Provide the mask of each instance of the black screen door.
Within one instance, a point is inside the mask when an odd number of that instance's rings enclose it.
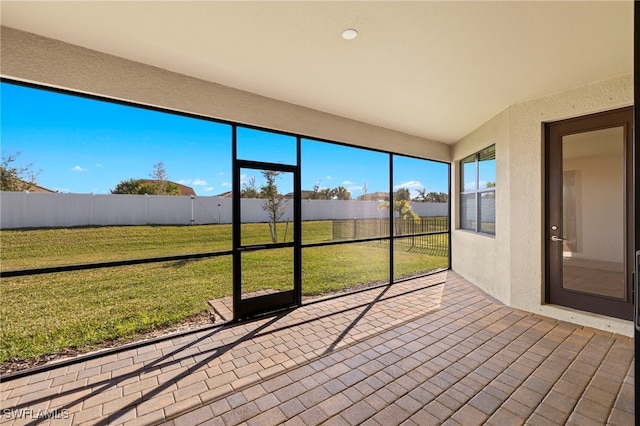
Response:
[[[234,196],[234,317],[238,319],[297,306],[300,298],[299,247],[299,228],[298,213],[299,205],[296,200],[298,176],[297,166],[237,160],[235,167],[235,181],[239,183],[240,190],[238,196]]]

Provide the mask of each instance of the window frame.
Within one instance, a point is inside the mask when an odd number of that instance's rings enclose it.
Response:
[[[495,152],[496,146],[494,143],[470,155],[465,157],[459,161],[459,175],[460,183],[458,200],[460,204],[458,209],[459,217],[459,229],[470,231],[480,234],[492,236],[496,236],[495,225],[493,232],[482,228],[482,198],[484,194],[492,194],[495,201],[496,187],[496,181],[492,187],[480,188],[480,162],[482,158],[482,154],[487,151],[493,150],[493,159],[495,162],[496,156]],[[467,220],[463,220],[464,214],[463,210],[464,206],[463,199],[466,196],[474,196],[475,216],[469,221],[475,221],[475,226],[463,226]],[[465,164],[474,164],[474,188],[467,191],[465,181]]]

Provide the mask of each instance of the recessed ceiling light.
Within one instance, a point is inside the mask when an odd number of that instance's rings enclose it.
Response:
[[[351,40],[355,39],[358,35],[358,34],[357,30],[353,29],[347,29],[342,32],[342,37],[346,40]]]

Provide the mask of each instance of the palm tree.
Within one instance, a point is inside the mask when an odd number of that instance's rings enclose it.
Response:
[[[393,200],[393,212],[394,216],[401,220],[395,221],[395,235],[402,235],[404,227],[402,222],[407,219],[412,219],[416,223],[420,223],[420,218],[413,210],[408,200],[403,199],[401,200]],[[385,201],[378,206],[379,210],[389,209],[390,205],[389,201]]]
[[[443,192],[435,193],[437,192],[432,192],[426,193],[426,189],[422,188],[417,190],[418,194],[414,199],[414,201],[424,202],[437,203],[444,203],[448,202],[448,195]]]
[[[350,200],[351,198],[351,193],[346,188],[342,186],[339,186],[333,190],[335,197],[339,200]]]

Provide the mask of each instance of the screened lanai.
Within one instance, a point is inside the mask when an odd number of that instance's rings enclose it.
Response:
[[[421,286],[422,280],[439,277],[442,290],[452,277],[484,295],[511,319],[523,314],[532,333],[549,326],[551,340],[569,344],[572,360],[552,381],[537,360],[539,345],[529,357],[535,376],[516,397],[515,388],[482,407],[460,396],[462,413],[454,409],[442,420],[462,421],[469,412],[490,423],[495,413],[535,421],[537,413],[549,421],[555,411],[536,408],[557,396],[558,377],[597,385],[598,375],[575,378],[573,368],[592,362],[602,371],[616,371],[631,362],[617,346],[634,335],[634,271],[637,246],[637,142],[634,138],[633,2],[193,2],[2,2],[2,121],[22,110],[21,139],[2,138],[9,157],[20,151],[18,166],[43,168],[36,183],[57,193],[2,191],[2,292],[17,303],[4,305],[2,314],[27,319],[21,312],[52,312],[33,321],[78,312],[69,306],[89,306],[105,324],[88,331],[83,315],[75,314],[75,330],[33,338],[51,356],[50,342],[69,348],[66,336],[111,340],[110,330],[154,329],[187,317],[216,328],[216,300],[232,307],[232,320],[245,320],[266,312],[302,312],[350,289],[385,300],[387,284]],[[258,391],[238,376],[217,390],[185,391],[185,408],[149,422],[172,421],[195,410],[211,419],[229,412],[227,423],[244,407],[258,423]],[[449,361],[417,382],[453,377],[461,380],[501,362],[493,373],[505,373],[514,347],[507,344],[498,321],[480,344],[494,348],[471,370],[457,373],[458,349],[449,346],[440,354]],[[425,353],[438,363],[437,341],[412,349],[443,334],[420,321],[409,321],[387,336],[397,359],[385,367],[406,366]],[[145,193],[111,194],[120,181],[152,179],[159,162],[175,183],[196,188],[194,198]],[[348,385],[339,391],[332,380],[321,414],[298,399],[304,410],[285,418],[320,416],[324,421],[360,422],[335,407],[361,402]],[[374,311],[365,301],[322,348],[311,348],[316,361],[346,365],[351,349],[336,355],[331,342],[356,331]],[[607,414],[594,414],[594,421],[615,423],[624,410],[623,392],[633,380],[625,370],[607,401]],[[82,132],[94,104],[129,111],[126,116],[92,126],[106,131],[99,137]],[[5,107],[10,98],[25,101],[21,91],[87,102],[86,107],[67,109],[40,101]],[[180,405],[188,373],[176,372],[175,382],[153,394],[157,404]],[[390,396],[384,407],[367,402],[377,412],[394,413],[416,386]],[[109,164],[126,165],[128,157],[135,160],[98,186],[82,187]],[[377,340],[375,319],[353,343],[360,352]],[[562,419],[583,419],[583,397],[567,402]],[[29,241],[4,238],[11,220],[17,230],[42,233]],[[91,290],[64,295],[68,282],[93,284],[112,296]],[[603,352],[593,355],[571,345],[585,336]],[[169,309],[157,318],[146,314],[145,298]],[[71,148],[84,145],[112,162],[85,158]],[[128,120],[143,130],[134,142],[120,132]],[[426,301],[421,312],[432,321],[455,307],[430,310]],[[31,294],[19,286],[37,287],[42,301],[25,310]],[[61,129],[62,119],[71,123],[65,140],[46,140]],[[250,369],[270,366],[219,353]],[[416,344],[406,324],[430,335]],[[146,148],[148,159],[126,154],[130,146]],[[25,409],[32,400],[9,398],[3,390],[3,399]],[[3,347],[27,348],[19,336],[9,346],[3,333]],[[422,411],[433,400],[410,395],[423,406],[404,419]],[[54,169],[71,180],[48,183]],[[90,398],[108,391],[107,382],[100,381]],[[31,322],[12,321],[28,337]],[[391,310],[402,317],[398,298],[389,299]],[[7,259],[9,240],[22,251]],[[252,371],[261,381],[286,380]],[[144,301],[125,310],[120,300]],[[332,377],[346,386],[347,370]],[[184,344],[194,351],[202,334]],[[76,376],[72,381],[81,389],[89,385]],[[88,402],[74,422],[92,410]],[[383,386],[370,394],[384,400]],[[547,356],[553,344],[541,337]],[[532,409],[518,412],[514,400]],[[119,421],[133,420],[130,408]],[[121,313],[120,326],[109,322]],[[51,402],[46,390],[40,402]]]

